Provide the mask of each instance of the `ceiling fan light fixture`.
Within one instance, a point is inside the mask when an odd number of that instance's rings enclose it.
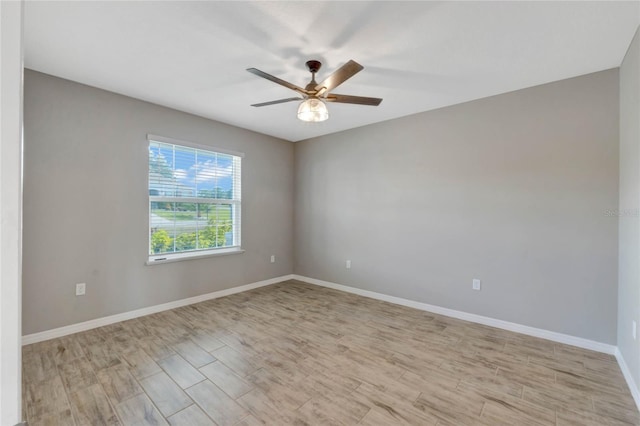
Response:
[[[307,68],[312,73],[311,81],[303,88],[254,68],[247,68],[248,72],[297,92],[298,96],[289,98],[252,104],[253,107],[261,107],[301,100],[300,94],[303,100],[298,107],[297,116],[301,121],[310,122],[321,122],[328,119],[329,115],[325,101],[337,103],[378,106],[383,99],[377,98],[334,94],[332,90],[361,71],[365,67],[352,60],[350,60],[320,83],[315,82],[315,75],[322,65],[318,60],[311,60],[306,62]]]
[[[329,116],[328,110],[324,102],[319,99],[315,98],[310,98],[303,101],[300,105],[298,109],[297,116],[300,120],[307,122],[321,122],[327,120]]]

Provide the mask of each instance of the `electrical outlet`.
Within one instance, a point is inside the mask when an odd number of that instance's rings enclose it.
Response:
[[[637,337],[637,325],[635,320],[633,320],[632,323],[632,336],[635,341]]]
[[[76,296],[81,296],[86,294],[86,283],[80,283],[76,284]]]
[[[271,263],[275,263],[275,255],[271,255],[270,260]]]
[[[346,267],[347,269],[351,269],[351,260],[346,260]]]
[[[472,289],[475,290],[481,290],[481,280],[479,279],[473,279],[472,284]]]

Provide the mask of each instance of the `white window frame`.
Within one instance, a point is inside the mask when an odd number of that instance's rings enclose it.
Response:
[[[244,253],[241,244],[241,213],[242,195],[238,200],[201,198],[197,197],[175,197],[155,196],[149,195],[149,160],[147,155],[147,186],[146,184],[148,206],[149,210],[147,215],[148,257],[147,265],[154,265],[179,261],[208,257]],[[213,248],[158,254],[149,254],[151,250],[151,202],[160,202],[210,204],[232,205],[232,222],[237,228],[233,235],[234,239],[232,247]],[[240,168],[239,182],[234,182],[233,187],[241,192],[242,176],[242,169],[240,162],[244,157],[244,153],[214,147],[157,135],[147,134],[147,148],[151,142],[164,143],[216,153],[226,154],[234,156],[234,162],[239,162],[233,166]]]

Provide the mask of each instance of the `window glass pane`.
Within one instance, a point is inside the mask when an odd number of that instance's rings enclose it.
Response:
[[[205,249],[218,247],[216,245],[215,234],[211,232],[211,222],[214,218],[216,204],[212,204],[198,203],[196,206],[199,217],[199,224],[197,236],[197,241],[198,249]]]
[[[233,246],[233,233],[231,209],[231,205],[224,204],[216,205],[216,212],[213,222],[212,220],[210,225],[215,226],[216,231],[217,243],[218,246]]]
[[[175,192],[175,181],[173,173],[173,147],[162,144],[155,143],[151,143],[149,157],[149,194],[161,196],[173,196]]]
[[[216,177],[218,192],[217,198],[224,199],[233,199],[233,177],[234,173],[233,162],[233,156],[222,154],[218,154],[217,163],[217,173]]]
[[[206,221],[203,225],[197,215],[196,204],[192,203],[176,203],[175,222],[175,248],[176,252],[193,250],[197,250],[197,232],[199,227],[206,226]]]
[[[191,175],[194,173],[196,161],[196,150],[190,148],[175,146],[174,157],[175,157],[173,175],[175,183],[175,197],[193,197],[197,196],[197,192],[196,183]]]
[[[150,254],[158,254],[174,252],[174,203],[160,202],[151,202],[150,227]]]
[[[155,142],[150,142],[149,171],[149,194],[153,196],[186,197],[195,197],[225,199],[239,199],[239,163],[233,155],[212,152],[186,147]]]
[[[199,233],[199,240],[203,247],[214,248],[228,246],[225,243],[225,236],[224,234],[226,230],[223,226],[219,226],[218,219],[219,211],[222,206],[215,204],[210,205],[201,205],[202,209],[207,211],[207,225]]]
[[[216,182],[216,153],[202,151],[198,151],[198,159],[195,170],[195,180],[197,184],[199,197],[212,198],[216,198],[215,192]]]
[[[225,247],[230,247],[234,245],[234,229],[232,217],[233,206],[226,204],[183,203],[151,202],[150,230],[151,242],[150,254],[157,254]]]

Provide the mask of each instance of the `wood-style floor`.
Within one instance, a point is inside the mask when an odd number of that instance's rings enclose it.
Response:
[[[291,281],[168,311],[25,347],[23,355],[24,411],[30,425],[189,425],[343,425],[617,425],[640,424],[640,417],[614,357],[302,283]]]

